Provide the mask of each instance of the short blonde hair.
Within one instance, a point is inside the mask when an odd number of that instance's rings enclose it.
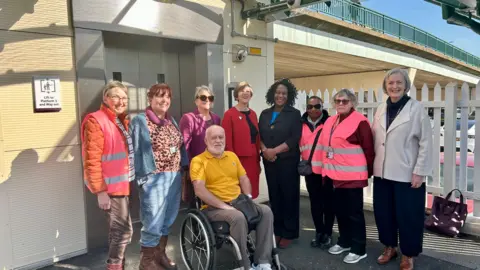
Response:
[[[350,101],[352,104],[354,109],[358,104],[358,101],[356,96],[355,93],[348,89],[344,89],[346,88],[342,89],[333,96],[333,98],[332,98],[334,102],[332,103],[336,105],[335,101],[336,99],[336,98],[341,96],[343,97],[347,97]]]
[[[121,89],[123,91],[128,95],[128,91],[127,88],[122,82],[118,81],[109,81],[102,89],[103,97],[108,96],[110,93],[112,89],[117,88]]]
[[[196,100],[199,96],[199,94],[203,91],[209,92],[208,93],[209,95],[214,96],[214,94],[212,90],[207,86],[206,85],[202,85],[197,87],[196,86],[194,100]]]
[[[390,76],[395,74],[399,74],[402,75],[403,78],[405,83],[405,93],[406,93],[410,90],[411,86],[411,81],[409,77],[408,72],[404,69],[399,68],[396,68],[389,70],[386,74],[383,80],[383,85],[382,83],[384,93],[387,93],[387,86],[386,88],[387,81]]]
[[[252,88],[251,86],[248,82],[244,81],[242,82],[240,82],[234,90],[233,95],[236,101],[237,99],[238,101],[238,96],[240,92],[244,90],[246,87]],[[253,96],[253,89],[252,89],[251,96]]]

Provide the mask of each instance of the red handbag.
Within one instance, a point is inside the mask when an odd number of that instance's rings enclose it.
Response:
[[[460,233],[460,229],[464,226],[468,212],[467,207],[465,203],[463,195],[459,189],[454,189],[449,192],[445,198],[439,196],[435,196],[433,202],[432,207],[431,214],[425,221],[425,228],[431,231],[439,233],[448,236],[452,237],[456,237]],[[458,191],[460,194],[460,202],[451,201],[449,200],[451,196],[454,191]]]

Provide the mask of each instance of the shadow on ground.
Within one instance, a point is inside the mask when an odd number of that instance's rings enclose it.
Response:
[[[294,242],[290,248],[280,251],[280,260],[292,270],[323,269],[356,269],[368,269],[391,270],[399,268],[400,259],[385,266],[379,266],[376,262],[376,258],[380,254],[382,247],[378,240],[373,214],[367,211],[365,213],[367,228],[367,258],[355,265],[348,265],[343,262],[343,255],[333,256],[323,250],[310,248],[309,244],[314,235],[313,224],[311,218],[308,198],[301,198],[301,231],[300,238]],[[466,236],[461,238],[447,238],[426,232],[424,239],[424,252],[416,261],[416,269],[427,270],[449,270],[480,269],[480,239]],[[104,261],[107,251],[106,249],[91,250],[88,254],[58,263],[54,266],[43,268],[45,270],[76,269],[89,270],[96,270],[105,269]],[[171,258],[175,258],[180,270],[186,269],[182,261],[179,246],[179,239],[180,225],[185,215],[182,211],[173,227],[167,252]],[[138,244],[140,225],[136,223],[134,239],[128,249],[126,270],[138,269],[140,248]],[[228,248],[222,248],[219,252],[217,258],[217,270],[230,270],[234,257]],[[334,226],[335,236],[338,231],[336,225]]]

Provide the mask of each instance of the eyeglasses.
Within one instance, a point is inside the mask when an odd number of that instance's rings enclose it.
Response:
[[[351,101],[347,99],[336,99],[335,102],[336,105],[340,105],[341,104],[346,105]]]
[[[115,102],[117,102],[121,100],[123,102],[128,102],[129,98],[128,100],[128,97],[126,97],[120,98],[119,96],[115,95],[114,96],[110,96],[111,99]]]
[[[323,107],[322,106],[321,104],[312,105],[308,104],[310,105],[307,105],[307,110],[310,110],[314,108],[318,110],[319,110]]]
[[[213,96],[199,95],[201,96],[197,96],[197,98],[204,102],[206,102],[208,98],[208,101],[212,102],[214,102],[214,96]]]

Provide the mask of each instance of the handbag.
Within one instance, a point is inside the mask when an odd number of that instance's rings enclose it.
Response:
[[[310,154],[308,160],[303,160],[299,162],[298,167],[298,173],[303,176],[307,176],[313,174],[313,172],[311,164],[311,159],[312,161],[314,151],[318,141],[321,130],[319,130],[314,140]]]
[[[260,221],[262,217],[262,213],[258,206],[256,205],[250,197],[244,194],[240,194],[236,199],[231,202],[231,206],[243,213],[247,221],[248,227],[249,225],[249,230],[253,230]]]
[[[190,178],[189,171],[187,170],[183,173],[182,178],[182,188],[181,193],[182,201],[187,204],[191,206],[194,206],[194,201],[195,195],[193,186],[192,182]]]
[[[433,201],[431,215],[426,219],[424,224],[426,229],[448,236],[452,237],[456,237],[460,233],[460,229],[464,226],[466,219],[468,213],[467,206],[464,202],[464,198],[463,195],[459,189],[454,189],[449,192],[445,198],[439,196],[435,196]],[[449,200],[451,196],[454,191],[458,191],[460,194],[460,202],[451,201]]]

